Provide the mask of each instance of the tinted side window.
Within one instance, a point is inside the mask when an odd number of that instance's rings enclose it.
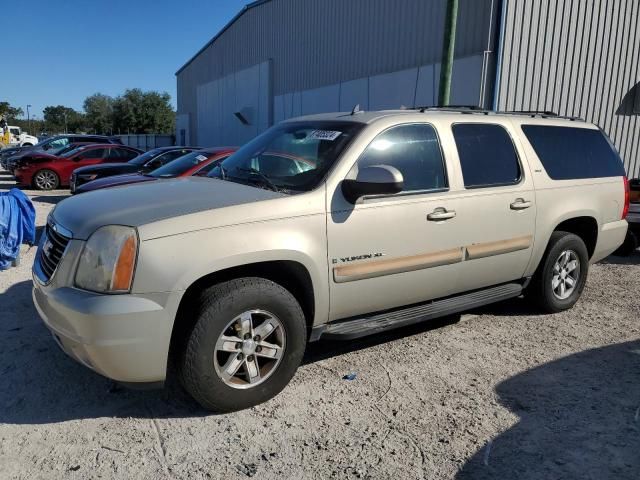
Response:
[[[77,158],[80,159],[101,159],[105,157],[108,153],[108,149],[100,148],[96,148],[98,149],[91,149],[86,151],[79,154]]]
[[[56,149],[61,148],[69,144],[69,139],[67,138],[60,138],[55,140],[54,140],[48,144],[49,149]]]
[[[460,160],[464,180],[465,188],[473,188],[515,184],[521,179],[521,171],[518,157],[511,139],[508,133],[502,126],[489,124],[454,124],[452,128]]]
[[[404,180],[404,191],[412,191],[442,189],[448,186],[442,153],[435,129],[431,125],[423,124],[412,124],[394,127],[378,135],[366,149],[357,162],[358,168],[383,164],[395,167],[402,173]]]
[[[580,128],[534,125],[523,125],[522,129],[542,163],[549,177],[556,180],[592,178],[621,176],[626,175],[621,159],[609,141],[600,130]]]
[[[110,148],[108,158],[121,159],[126,161],[136,157],[138,154],[136,152],[122,148]]]
[[[175,159],[180,157],[190,152],[187,150],[176,150],[174,151],[170,151],[158,157],[157,157],[161,165],[164,165]]]

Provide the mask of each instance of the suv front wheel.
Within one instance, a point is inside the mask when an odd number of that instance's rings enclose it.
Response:
[[[581,295],[585,285],[589,267],[589,258],[587,249],[583,240],[575,234],[557,231],[552,234],[545,254],[531,284],[529,294],[543,310],[549,313],[556,313],[572,308]]]
[[[263,278],[250,277],[237,279],[218,284],[204,291],[199,304],[196,323],[186,341],[179,367],[181,380],[184,387],[204,408],[219,412],[225,412],[247,408],[263,402],[277,395],[292,378],[301,362],[306,344],[306,323],[301,307],[291,293],[280,285]]]

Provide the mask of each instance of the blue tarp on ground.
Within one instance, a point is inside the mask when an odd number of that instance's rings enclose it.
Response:
[[[0,270],[4,270],[10,267],[13,261],[18,257],[21,244],[25,243],[31,245],[35,244],[35,209],[30,199],[20,189],[14,188],[7,192],[0,192]]]

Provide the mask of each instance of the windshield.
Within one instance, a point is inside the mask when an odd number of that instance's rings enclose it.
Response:
[[[134,158],[128,162],[135,165],[141,166],[154,158],[167,151],[168,150],[162,149],[153,149]]]
[[[285,123],[273,127],[244,146],[213,169],[209,176],[285,192],[299,192],[310,191],[318,185],[346,147],[365,125],[352,122],[317,122],[307,122]]]
[[[213,153],[195,151],[182,156],[149,173],[148,176],[160,178],[170,178],[179,176],[195,166],[204,162],[214,155]]]

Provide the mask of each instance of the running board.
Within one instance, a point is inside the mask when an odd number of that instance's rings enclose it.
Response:
[[[445,316],[475,308],[521,295],[523,288],[522,283],[510,283],[447,298],[396,310],[338,321],[316,327],[311,332],[310,341],[315,341],[321,338],[332,340],[350,340],[418,323],[427,320]]]

